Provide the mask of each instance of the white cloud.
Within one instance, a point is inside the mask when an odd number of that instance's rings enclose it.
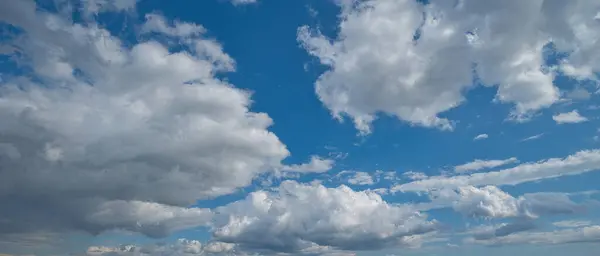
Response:
[[[409,206],[387,204],[377,193],[370,191],[357,192],[345,186],[334,188],[327,188],[321,185],[304,185],[291,181],[284,181],[275,194],[261,191],[251,193],[246,199],[216,209],[218,219],[215,224],[214,236],[219,241],[238,244],[242,248],[260,248],[273,252],[301,253],[316,245],[334,247],[344,250],[359,250],[376,249],[388,246],[397,246],[409,244],[411,237],[433,231],[437,223],[427,220],[427,216],[416,211]]]
[[[150,15],[141,33],[150,31],[181,40],[181,51],[171,51],[168,46],[152,40],[144,40],[125,47],[122,41],[90,19],[72,24],[70,12],[58,14],[37,10],[34,0],[8,1],[0,10],[0,20],[21,29],[24,33],[1,42],[20,51],[5,53],[31,69],[34,77],[17,75],[0,81],[0,170],[0,203],[3,207],[0,218],[9,221],[0,232],[25,233],[41,230],[52,231],[85,230],[96,234],[109,229],[125,229],[155,236],[205,223],[207,210],[186,207],[202,199],[228,194],[248,185],[260,174],[281,168],[281,161],[289,155],[287,148],[269,129],[273,122],[267,114],[250,111],[251,94],[217,78],[217,74],[235,70],[235,63],[214,40],[204,38],[202,26],[190,23],[168,21],[158,15]],[[313,157],[310,163],[298,166],[301,171],[323,171],[331,167],[331,161]],[[121,9],[129,7],[120,1],[104,1]]]
[[[493,168],[508,164],[517,163],[518,159],[514,157],[512,157],[507,159],[501,160],[485,160],[475,159],[474,161],[460,165],[454,167],[454,171],[458,173],[468,172],[481,170],[484,169]]]
[[[289,171],[305,173],[320,173],[328,171],[333,167],[335,161],[331,159],[325,159],[318,156],[311,156],[310,162],[297,165],[284,165],[281,169],[285,171]]]
[[[542,133],[538,134],[522,139],[521,142],[529,141],[531,140],[535,140],[540,138],[545,135],[545,133]]]
[[[441,0],[434,0],[425,6],[414,1],[375,0],[371,1],[336,1],[342,8],[338,35],[332,39],[303,25],[298,31],[298,39],[307,52],[331,68],[321,75],[315,84],[316,92],[320,99],[339,120],[348,115],[363,134],[371,131],[370,123],[381,113],[389,114],[415,125],[452,129],[453,122],[438,115],[461,104],[464,100],[463,93],[473,86],[472,63],[476,63],[475,71],[479,80],[487,86],[497,86],[495,102],[515,104],[509,118],[519,121],[528,120],[536,111],[550,106],[561,99],[559,89],[552,83],[557,70],[580,79],[595,79],[594,73],[600,71],[599,50],[600,24],[593,19],[600,4],[595,1],[546,2],[540,1],[462,1],[456,6]],[[544,60],[544,47],[552,41],[560,52],[574,52],[556,69],[543,70]]]
[[[475,217],[500,218],[516,217],[533,218],[537,218],[542,215],[557,214],[569,214],[582,210],[582,207],[571,201],[567,195],[556,193],[544,193],[526,194],[517,198],[514,197],[494,186],[489,186],[478,188],[470,186],[458,188],[458,198],[453,203],[453,207],[456,211],[468,216]]]
[[[231,0],[231,3],[235,5],[239,5],[252,4],[257,3],[257,0]]]
[[[179,239],[172,243],[159,245],[157,244],[151,245],[124,245],[115,247],[101,246],[92,246],[87,249],[86,256],[136,256],[140,255],[149,256],[179,255],[183,256],[224,255],[245,255],[244,253],[240,253],[235,251],[234,245],[217,242],[211,242],[207,244],[203,244],[199,241],[195,240]]]
[[[566,228],[576,228],[580,227],[589,226],[593,224],[589,221],[583,220],[564,220],[566,221],[562,221],[554,222],[553,225],[557,227]]]
[[[183,37],[198,36],[206,32],[206,30],[203,26],[196,24],[184,22],[176,21],[173,25],[169,24],[163,16],[156,14],[145,14],[146,21],[141,28],[141,33],[147,33],[154,32],[176,37]]]
[[[409,172],[404,172],[402,175],[407,178],[411,180],[419,180],[424,179],[428,177],[429,176],[422,172],[407,171]]]
[[[565,229],[548,232],[524,232],[512,234],[505,236],[486,240],[468,239],[467,242],[468,242],[486,245],[492,245],[525,244],[553,244],[576,243],[584,243],[588,242],[592,243],[600,241],[600,226],[590,226],[574,229]]]
[[[561,113],[553,116],[552,119],[558,124],[575,123],[579,123],[584,122],[588,120],[586,117],[580,115],[577,110],[572,110],[574,111],[563,113]]]
[[[457,188],[463,186],[504,185],[515,185],[521,183],[569,175],[574,175],[597,170],[600,165],[600,150],[582,150],[572,155],[562,158],[553,158],[533,163],[524,163],[515,167],[492,172],[480,173],[447,177],[445,176],[436,176],[426,179],[398,185],[393,187],[391,191],[427,191],[437,188]]]
[[[348,183],[356,185],[373,185],[374,183],[373,177],[368,173],[364,172],[356,172],[352,177],[348,179]]]
[[[475,137],[474,138],[473,140],[483,140],[489,138],[488,134],[480,134]]]

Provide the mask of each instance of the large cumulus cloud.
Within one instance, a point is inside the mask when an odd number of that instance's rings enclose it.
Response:
[[[416,237],[436,230],[438,226],[436,221],[428,220],[427,215],[419,212],[408,205],[389,205],[377,193],[368,191],[355,191],[345,186],[334,188],[327,188],[321,185],[305,185],[286,180],[275,192],[261,191],[252,193],[244,200],[216,209],[218,215],[215,224],[214,238],[219,241],[238,244],[242,248],[260,250],[270,252],[299,253],[308,251],[312,248],[325,246],[345,250],[364,250],[400,246],[409,246]]]
[[[274,170],[320,172],[332,167],[331,161],[314,156],[309,164],[286,166],[281,163],[290,153],[277,136],[267,129],[274,123],[267,114],[250,111],[251,94],[217,78],[218,73],[235,71],[235,61],[224,52],[218,42],[204,36],[205,29],[201,25],[183,22],[172,22],[157,14],[148,15],[136,42],[123,41],[91,19],[73,23],[69,7],[54,14],[38,7],[33,0],[7,1],[0,10],[0,25],[8,31],[16,31],[3,41],[3,54],[10,57],[20,69],[2,76],[0,88],[0,218],[9,222],[0,228],[0,234],[46,230],[50,231],[83,230],[96,233],[115,228],[138,231],[151,236],[163,236],[172,231],[204,224],[212,217],[208,209],[186,208],[198,200],[227,194],[250,184],[253,178],[262,173]],[[135,1],[106,1],[98,11],[133,9]],[[178,51],[166,43],[179,43]],[[148,40],[154,35],[163,40]]]
[[[337,1],[342,8],[338,35],[332,39],[306,26],[298,29],[298,39],[307,52],[319,59],[321,63],[329,67],[316,82],[316,94],[337,118],[350,117],[361,132],[368,133],[371,129],[370,125],[379,113],[389,114],[414,125],[452,129],[453,122],[439,115],[465,102],[464,92],[479,83],[489,86],[497,86],[495,101],[514,105],[509,117],[521,121],[530,118],[532,114],[557,102],[561,95],[553,80],[558,72],[581,80],[590,79],[597,81],[596,73],[600,70],[598,45],[600,33],[597,12],[600,3],[592,0],[565,1],[549,0],[518,1],[470,0],[456,1],[434,0],[425,5],[412,0],[378,0],[356,1]],[[551,42],[558,51],[572,53],[553,70],[545,69],[544,50]]]

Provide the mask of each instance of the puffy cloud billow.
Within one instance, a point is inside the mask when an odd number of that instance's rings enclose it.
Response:
[[[314,156],[309,164],[286,166],[280,162],[290,154],[285,145],[268,129],[274,122],[267,114],[250,111],[251,93],[217,78],[220,73],[235,71],[235,62],[215,40],[205,36],[206,29],[198,24],[169,20],[157,14],[146,15],[138,38],[156,38],[148,35],[157,35],[180,43],[180,50],[175,50],[164,42],[150,39],[126,43],[91,19],[75,23],[68,14],[47,12],[31,0],[5,2],[0,11],[0,21],[4,28],[13,28],[17,31],[2,41],[4,52],[26,71],[3,76],[0,85],[0,203],[0,218],[9,222],[0,226],[0,235],[19,232],[84,230],[96,234],[109,229],[125,229],[156,237],[164,236],[173,231],[207,224],[212,217],[210,209],[186,208],[200,200],[228,194],[250,184],[259,174],[275,170],[321,172],[330,169],[333,161]],[[135,1],[102,1],[96,11],[118,11],[135,8]],[[97,1],[84,1],[85,12]]]

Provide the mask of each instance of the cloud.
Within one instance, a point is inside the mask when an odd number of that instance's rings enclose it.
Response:
[[[557,124],[578,123],[584,122],[588,120],[587,118],[580,115],[577,110],[572,110],[574,111],[563,113],[561,113],[553,116],[552,118]]]
[[[473,140],[483,140],[489,138],[488,134],[480,134],[475,137],[474,138]]]
[[[577,87],[567,93],[567,98],[574,100],[586,100],[590,99],[591,95],[585,88],[579,87]]]
[[[542,215],[565,214],[571,214],[582,210],[583,207],[571,201],[567,195],[558,193],[542,193],[526,194],[517,198],[514,197],[494,186],[487,186],[482,188],[468,187],[463,187],[459,188],[457,198],[453,203],[453,207],[456,211],[468,216],[474,217],[497,218],[519,217],[532,219],[537,218]]]
[[[419,180],[428,178],[428,175],[424,174],[426,173],[421,172],[407,171],[409,172],[404,172],[402,175],[407,178],[411,180]]]
[[[239,5],[252,4],[257,3],[257,0],[231,0],[231,3],[234,5]]]
[[[512,223],[505,223],[498,225],[494,226],[490,226],[478,227],[468,232],[472,234],[473,239],[478,240],[488,240],[493,239],[497,237],[502,237],[517,233],[531,230],[536,228],[535,224],[530,221],[519,221]]]
[[[600,33],[599,25],[594,18],[600,3],[589,1],[550,2],[546,1],[462,1],[455,6],[444,1],[434,0],[422,5],[416,1],[379,0],[375,1],[337,1],[341,8],[339,32],[335,37],[327,37],[320,32],[305,25],[298,29],[298,40],[307,52],[329,68],[315,81],[315,90],[319,98],[335,117],[341,120],[346,116],[352,119],[357,129],[363,133],[371,132],[371,124],[379,114],[388,114],[414,125],[444,129],[453,129],[453,122],[439,115],[464,103],[464,92],[474,87],[474,73],[483,86],[497,86],[495,101],[514,105],[509,118],[518,121],[528,120],[533,114],[556,103],[560,98],[560,90],[552,83],[557,71],[578,79],[595,79],[595,74],[600,68],[598,43],[595,39]],[[556,69],[544,70],[544,48],[552,42],[559,52],[573,52]]]
[[[281,169],[285,171],[290,171],[304,173],[320,173],[328,171],[333,167],[335,161],[331,159],[325,159],[318,156],[311,156],[310,162],[297,165],[284,165]]]
[[[542,133],[538,134],[522,139],[521,142],[529,141],[531,140],[535,140],[540,138],[545,135],[545,133]]]
[[[549,232],[523,232],[512,234],[506,236],[485,240],[467,239],[467,242],[493,246],[515,244],[554,244],[577,243],[592,243],[600,241],[600,226],[590,226],[574,229],[565,229]]]
[[[281,168],[281,161],[290,154],[285,145],[268,129],[274,122],[267,114],[250,111],[251,94],[219,79],[217,75],[235,70],[235,63],[214,39],[206,38],[201,25],[170,21],[156,14],[149,15],[140,33],[155,33],[180,42],[180,50],[174,51],[167,45],[151,39],[144,39],[128,45],[90,19],[72,24],[70,9],[61,10],[58,14],[45,11],[29,0],[7,2],[0,11],[0,21],[18,27],[23,33],[8,36],[2,43],[14,50],[4,53],[26,68],[24,72],[4,77],[0,84],[0,160],[0,218],[9,222],[0,228],[0,235],[28,233],[40,231],[55,232],[82,230],[95,234],[111,229],[124,229],[158,237],[174,231],[204,224],[211,213],[207,209],[187,208],[199,200],[228,194],[248,185],[259,175]],[[298,166],[299,171],[323,171],[331,167],[332,161],[312,157],[311,163]],[[127,1],[103,1],[119,10],[130,8]]]
[[[178,255],[185,256],[220,255],[245,255],[245,254],[235,252],[234,245],[217,242],[211,242],[207,244],[203,244],[198,240],[179,239],[172,243],[159,245],[160,244],[142,245],[124,245],[115,247],[101,246],[92,246],[87,249],[86,256],[135,256],[139,255],[150,256]]]
[[[430,232],[436,229],[436,222],[427,220],[427,216],[414,210],[410,206],[386,204],[377,193],[370,191],[357,192],[345,186],[334,188],[327,188],[321,185],[304,185],[291,181],[284,181],[275,193],[263,191],[252,192],[246,199],[216,209],[217,219],[215,223],[214,238],[219,241],[238,244],[242,248],[295,254],[305,252],[316,245],[333,247],[342,250],[359,250],[378,249],[390,246],[409,246],[412,237]]]
[[[514,157],[512,157],[507,159],[501,160],[485,160],[475,159],[474,161],[460,165],[454,167],[454,171],[458,173],[461,173],[481,170],[484,169],[493,168],[508,164],[517,163],[518,159]]]
[[[163,16],[156,14],[145,14],[146,21],[141,28],[141,33],[159,33],[170,36],[177,37],[184,37],[198,36],[206,32],[206,30],[203,26],[196,24],[185,22],[175,21],[174,24],[168,24],[168,22]],[[228,60],[227,62],[232,62],[232,60]]]
[[[348,179],[348,183],[355,185],[373,185],[374,183],[373,177],[368,173],[364,172],[356,172],[352,177]]]
[[[427,179],[415,181],[394,186],[391,190],[395,192],[400,191],[427,191],[438,188],[457,188],[463,186],[504,185],[511,185],[568,175],[574,175],[597,170],[600,165],[600,150],[583,150],[563,158],[552,158],[533,163],[524,163],[514,167],[497,171],[467,175],[452,176],[448,177],[444,176],[434,176]]]
[[[553,225],[557,227],[564,228],[576,228],[580,227],[589,226],[592,224],[590,221],[580,220],[564,220],[566,221],[562,221],[554,222]]]

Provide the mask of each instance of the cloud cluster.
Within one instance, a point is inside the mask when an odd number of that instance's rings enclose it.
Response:
[[[44,11],[31,0],[5,2],[0,11],[1,25],[17,28],[19,33],[12,34],[1,43],[11,51],[2,52],[23,67],[24,72],[5,75],[0,83],[0,191],[0,219],[9,221],[1,226],[0,235],[40,230],[51,231],[83,230],[96,234],[108,229],[123,229],[140,232],[153,237],[164,236],[170,232],[204,224],[212,217],[209,209],[186,208],[197,201],[231,193],[250,184],[257,175],[274,170],[321,172],[330,169],[333,161],[314,157],[310,163],[287,167],[280,162],[290,154],[277,136],[268,130],[273,121],[266,113],[250,112],[251,94],[216,77],[220,73],[234,71],[235,63],[215,40],[206,37],[202,25],[183,22],[172,22],[157,14],[148,14],[140,30],[140,39],[149,34],[158,35],[180,43],[179,51],[156,40],[141,40],[135,43],[123,42],[94,21],[72,22],[69,8],[56,13]],[[135,1],[88,1],[83,2],[86,6],[101,3],[102,10],[134,8]]]
[[[536,218],[542,215],[561,214],[569,214],[581,211],[583,207],[571,201],[567,195],[556,193],[544,193],[526,194],[517,198],[514,197],[494,186],[487,186],[482,188],[468,187],[462,187],[458,189],[458,196],[457,200],[453,202],[453,208],[457,211],[465,215],[475,217],[498,218],[518,217],[525,218]]]
[[[247,250],[262,250],[267,252],[298,253],[305,253],[312,248],[324,246],[342,250],[359,250],[376,249],[392,246],[409,246],[414,237],[436,230],[437,222],[427,220],[427,216],[406,205],[389,205],[375,192],[368,191],[356,192],[345,186],[334,188],[327,188],[321,185],[305,185],[285,180],[275,193],[263,191],[253,192],[245,199],[217,209],[217,218],[215,224],[214,238],[220,242],[234,243]]]
[[[488,1],[465,0],[454,4],[444,0],[434,0],[424,4],[409,0],[370,0],[366,1],[337,1],[342,10],[338,35],[332,39],[304,25],[298,31],[298,39],[307,52],[319,59],[322,64],[330,68],[316,80],[315,89],[320,99],[339,120],[348,115],[362,133],[371,132],[370,125],[381,112],[415,125],[452,130],[453,122],[439,115],[465,102],[463,93],[479,83],[489,86],[497,86],[496,101],[515,105],[509,117],[517,121],[527,120],[532,114],[557,102],[561,91],[552,83],[557,72],[582,80],[597,80],[595,73],[600,70],[599,49],[600,25],[597,14],[600,3],[592,0],[570,1],[537,0],[533,1]],[[554,70],[545,68],[544,49],[551,44],[560,52],[571,52]]]

